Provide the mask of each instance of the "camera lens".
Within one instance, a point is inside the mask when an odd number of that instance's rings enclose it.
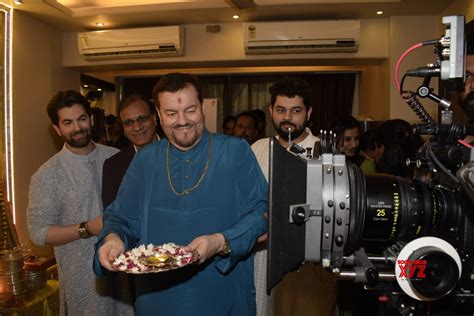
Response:
[[[350,219],[347,242],[345,248],[345,253],[350,253],[363,246],[368,252],[378,252],[398,241],[409,241],[415,238],[428,235],[445,237],[449,242],[451,233],[455,239],[459,232],[455,231],[457,227],[462,227],[463,215],[459,201],[458,193],[442,187],[431,188],[425,183],[415,179],[409,179],[388,175],[363,175],[359,168],[353,165],[348,165],[351,197],[351,206]]]

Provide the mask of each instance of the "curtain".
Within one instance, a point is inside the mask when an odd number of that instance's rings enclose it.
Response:
[[[319,134],[319,129],[329,129],[338,117],[351,115],[352,111],[356,74],[354,73],[338,73],[336,74],[321,74],[309,76],[305,75],[303,79],[307,80],[311,86],[312,92],[312,114],[310,120],[310,126],[314,133]]]

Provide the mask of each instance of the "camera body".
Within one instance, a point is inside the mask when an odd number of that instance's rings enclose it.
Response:
[[[450,300],[462,303],[474,303],[474,175],[474,151],[459,143],[466,135],[474,134],[474,127],[461,125],[453,121],[449,102],[438,97],[428,88],[431,99],[435,99],[442,108],[441,124],[434,124],[412,93],[405,99],[424,122],[414,126],[414,133],[433,136],[407,164],[413,164],[418,172],[410,179],[386,175],[364,175],[360,169],[335,150],[333,134],[321,133],[321,141],[315,144],[312,155],[307,155],[305,149],[295,145],[284,149],[275,138],[270,141],[270,167],[269,232],[267,288],[268,292],[290,271],[295,269],[305,261],[320,264],[341,278],[366,284],[366,288],[382,291],[393,298],[392,302],[398,309],[409,300],[414,307],[424,302]],[[438,43],[437,67],[431,67],[428,72],[420,68],[410,73],[425,77],[422,88],[427,86],[435,68],[442,79],[464,79],[464,17],[443,17],[448,27],[446,34]],[[402,96],[408,92],[399,87]]]

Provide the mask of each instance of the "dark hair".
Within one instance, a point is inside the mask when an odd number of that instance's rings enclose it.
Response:
[[[202,105],[203,100],[202,91],[197,78],[189,74],[183,73],[169,73],[160,78],[158,82],[154,87],[153,92],[153,96],[156,107],[159,108],[159,94],[163,92],[171,92],[173,93],[183,89],[190,85],[196,89],[198,96],[199,101]]]
[[[252,118],[255,124],[255,129],[258,130],[259,124],[259,120],[252,111],[245,111],[239,114],[238,114],[235,120],[236,124],[238,120],[238,119],[243,116]]]
[[[405,121],[400,119],[387,120],[375,130],[374,141],[377,147],[384,146],[384,152],[380,162],[376,163],[377,172],[385,173],[403,177],[412,177],[413,168],[406,166],[406,159],[414,156],[419,147],[422,145],[421,137],[413,135],[411,124]]]
[[[277,96],[285,96],[291,98],[297,96],[301,97],[307,110],[311,107],[311,91],[310,86],[307,82],[303,80],[298,78],[289,77],[285,77],[275,83],[269,88],[269,92],[271,95],[271,107],[273,107],[275,103]]]
[[[127,107],[132,103],[136,102],[137,101],[141,101],[145,103],[148,107],[149,113],[155,116],[156,116],[156,111],[155,107],[151,101],[145,96],[141,94],[130,94],[120,101],[118,108],[120,114],[126,107]]]
[[[111,125],[115,123],[115,121],[118,119],[115,115],[111,114],[110,114],[105,117],[105,123],[109,125]]]
[[[357,128],[358,128],[360,132],[360,125],[358,121],[353,117],[349,115],[350,116],[344,116],[339,118],[333,123],[332,127],[332,131],[335,133],[338,140],[343,137],[345,131],[350,129]]]
[[[236,123],[236,117],[231,115],[224,118],[222,125],[222,128],[225,128],[227,124],[227,123],[232,122]]]
[[[71,107],[77,104],[81,105],[89,116],[91,115],[91,111],[90,104],[84,96],[80,93],[76,91],[72,90],[65,91],[61,91],[57,92],[49,102],[47,106],[47,112],[51,122],[58,127],[59,121],[58,111],[66,107]]]
[[[374,141],[375,133],[376,129],[370,129],[365,132],[360,136],[359,149],[362,151],[366,152],[375,150],[375,139]]]

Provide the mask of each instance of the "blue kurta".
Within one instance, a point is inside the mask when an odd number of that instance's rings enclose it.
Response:
[[[137,315],[255,315],[255,292],[253,280],[253,257],[252,250],[258,236],[267,231],[267,223],[263,216],[267,206],[267,183],[249,145],[243,140],[213,133],[209,168],[201,184],[188,195],[177,196],[171,189],[167,175],[166,156],[167,140],[152,144],[138,151],[127,172],[116,199],[104,212],[104,226],[99,239],[113,232],[119,234],[128,250],[140,244],[159,244],[171,242],[184,246],[199,236],[222,232],[229,241],[232,251],[229,257],[223,258],[216,256],[199,265],[193,265],[169,272],[136,276],[137,297],[135,306]],[[170,172],[175,191],[181,192],[193,186],[200,178],[207,160],[210,135],[207,129],[200,142],[190,151],[184,152],[170,146]],[[96,255],[96,272],[100,272]]]

